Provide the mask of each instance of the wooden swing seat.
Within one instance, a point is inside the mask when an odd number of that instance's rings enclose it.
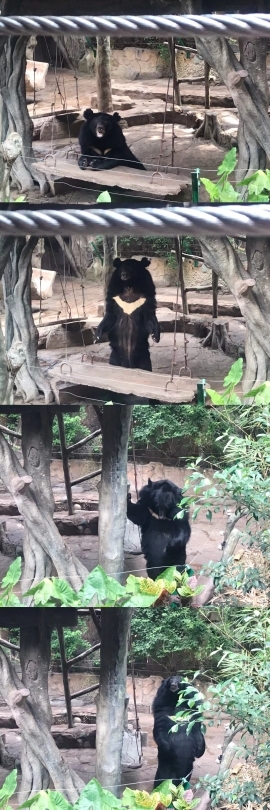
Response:
[[[88,169],[82,171],[74,160],[67,160],[55,157],[55,161],[49,160],[47,162],[39,160],[35,164],[36,169],[52,179],[59,178],[65,181],[71,180],[83,183],[88,183],[97,188],[116,188],[124,190],[133,191],[137,194],[149,198],[154,198],[167,199],[171,201],[179,201],[181,198],[181,193],[183,189],[187,188],[190,183],[188,177],[182,178],[175,174],[165,172],[166,167],[161,167],[161,173],[153,176],[153,172],[131,169],[121,166],[109,170],[95,171]]]
[[[116,394],[133,396],[144,399],[157,400],[163,403],[189,403],[194,401],[199,379],[176,375],[171,383],[169,374],[154,373],[135,369],[129,369],[98,362],[91,363],[90,358],[88,362],[80,360],[65,361],[48,370],[48,375],[56,390],[56,384],[68,384],[72,386],[80,386],[105,390]]]

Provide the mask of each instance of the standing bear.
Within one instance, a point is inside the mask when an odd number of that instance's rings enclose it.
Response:
[[[99,341],[103,333],[108,333],[111,350],[109,364],[117,366],[152,371],[152,367],[149,349],[149,335],[158,343],[160,339],[160,330],[156,315],[156,309],[155,286],[150,273],[147,268],[151,262],[144,256],[140,261],[133,259],[122,260],[118,257],[114,261],[115,269],[110,279],[107,290],[105,314],[95,333],[95,342]]]
[[[198,690],[194,689],[186,682],[181,680],[179,676],[173,676],[163,680],[157,692],[152,708],[154,719],[153,737],[158,747],[158,768],[155,776],[154,787],[158,787],[164,780],[171,780],[175,786],[179,786],[184,778],[189,780],[192,775],[194,760],[203,756],[205,749],[205,740],[201,728],[201,721],[196,722],[200,714],[201,699]],[[176,732],[169,731],[176,723],[174,716],[179,710],[190,713],[195,721],[188,735],[187,732],[188,722],[179,724]],[[180,696],[183,701],[178,707],[177,704]],[[189,693],[184,694],[187,688]]]
[[[84,113],[85,120],[82,125],[79,135],[79,141],[81,152],[78,162],[79,167],[82,169],[90,168],[96,171],[111,169],[119,165],[123,165],[140,170],[146,170],[144,166],[136,157],[128,147],[125,137],[119,124],[121,118],[117,112],[113,114],[101,113],[94,113],[89,107]]]
[[[139,491],[139,499],[136,504],[132,503],[130,495],[128,495],[127,506],[127,518],[141,528],[141,547],[146,560],[148,577],[155,580],[167,567],[174,566],[181,569],[186,564],[186,546],[190,537],[191,531],[187,511],[182,519],[175,517],[180,510],[179,504],[182,498],[182,490],[170,481],[165,479],[155,482],[148,478],[148,483]]]

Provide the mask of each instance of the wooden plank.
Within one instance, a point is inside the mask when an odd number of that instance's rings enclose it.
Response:
[[[199,379],[175,375],[173,383],[169,382],[171,376],[138,370],[106,365],[104,363],[72,361],[72,363],[64,362],[48,370],[48,377],[59,383],[68,383],[75,386],[79,385],[111,391],[117,394],[132,395],[141,398],[155,399],[165,403],[188,403],[194,401]]]
[[[157,175],[153,176],[153,172],[143,171],[131,169],[127,167],[117,167],[108,171],[92,171],[89,169],[82,171],[74,161],[70,160],[56,159],[54,163],[39,161],[35,162],[35,168],[39,171],[54,178],[70,179],[84,182],[88,182],[98,187],[112,187],[139,192],[145,196],[152,196],[156,198],[164,198],[168,197],[177,199],[183,189],[187,187],[190,183],[189,178],[181,178],[175,174],[162,171],[162,175]]]

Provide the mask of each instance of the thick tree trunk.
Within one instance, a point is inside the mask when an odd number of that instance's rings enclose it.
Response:
[[[14,239],[9,258],[6,262],[4,271],[6,317],[6,348],[8,365],[12,381],[25,402],[29,402],[38,399],[40,392],[44,395],[45,404],[50,403],[54,397],[49,383],[41,370],[37,356],[37,341],[38,333],[34,323],[31,308],[31,291],[32,257],[33,251],[38,241],[35,236],[28,239],[22,237]]]
[[[48,186],[45,176],[36,171],[34,163],[34,157],[32,147],[32,141],[33,125],[29,115],[26,102],[25,81],[26,57],[26,47],[29,37],[11,37],[6,39],[4,48],[2,48],[0,73],[1,81],[2,115],[1,141],[4,141],[9,133],[16,132],[21,136],[23,144],[22,152],[17,159],[12,170],[12,178],[23,193],[32,188],[35,184],[39,185],[42,195],[46,191]]]
[[[53,416],[47,408],[42,408],[37,412],[29,412],[27,408],[23,411],[21,419],[22,441],[22,449],[25,471],[32,479],[32,489],[35,496],[35,500],[39,507],[47,513],[53,520],[54,508],[54,501],[51,483],[50,471],[52,447],[52,432]],[[25,528],[23,548],[24,560],[24,571],[22,579],[22,593],[37,584],[44,578],[52,576],[52,562],[50,557],[36,541],[30,526]]]
[[[99,563],[105,570],[109,574],[121,581],[123,569],[124,549],[124,541],[126,525],[127,477],[127,459],[132,407],[128,406],[112,405],[103,409],[102,432],[103,447],[102,456],[102,469],[99,514]]]
[[[269,98],[266,69],[267,40],[263,39],[240,41],[240,63],[234,53],[228,40],[217,38],[207,40],[196,38],[197,50],[219,75],[222,81],[231,93],[239,115],[238,142],[239,153],[236,174],[237,180],[241,180],[266,166],[266,162],[270,155],[270,122],[268,114],[268,104]],[[242,384],[245,393],[268,379],[270,363],[270,261],[269,256],[270,240],[247,238],[246,243],[248,266],[247,272],[228,238],[222,239],[199,239],[204,259],[225,282],[235,297],[246,320],[247,335],[245,348],[246,366]]]
[[[22,736],[22,786],[19,802],[31,798],[37,791],[47,788],[51,779],[54,788],[63,794],[66,799],[72,804],[77,800],[80,792],[84,785],[81,779],[74,773],[70,769],[58,750],[50,731],[51,720],[49,707],[47,678],[50,655],[50,631],[46,628],[41,615],[39,627],[21,630],[21,654],[22,680],[18,676],[15,669],[4,652],[0,647],[0,695],[9,707]]]
[[[101,643],[100,666],[100,683],[98,700],[96,748],[97,755],[96,776],[103,787],[109,789],[116,796],[120,797],[121,771],[121,758],[123,738],[126,689],[128,637],[131,617],[131,610],[124,608],[107,608],[101,610]]]
[[[110,36],[97,37],[96,82],[97,80],[97,95],[98,111],[106,113],[113,113],[113,105],[111,81],[110,52]],[[103,276],[104,298],[106,295],[108,283],[113,271],[113,261],[117,254],[117,237],[109,237],[103,236],[104,267]]]
[[[204,260],[225,282],[233,294],[246,321],[247,334],[245,350],[246,358],[246,367],[242,385],[245,393],[253,387],[261,384],[268,378],[270,366],[270,306],[268,280],[270,276],[270,264],[269,260],[270,240],[260,239],[247,239],[248,273],[228,238],[199,238]]]
[[[59,578],[65,579],[75,591],[79,590],[88,574],[87,569],[72,553],[60,534],[54,523],[53,512],[52,495],[49,480],[49,456],[51,445],[51,423],[47,409],[42,408],[40,414],[23,414],[23,439],[22,443],[25,467],[22,466],[10,444],[9,445],[0,430],[0,477],[8,491],[14,499],[20,513],[24,520],[25,538],[24,549],[26,558],[23,579],[23,589],[29,588],[44,576],[49,576],[53,567]]]

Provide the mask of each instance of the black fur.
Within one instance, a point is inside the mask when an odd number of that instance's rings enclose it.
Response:
[[[123,260],[116,258],[114,262],[115,269],[110,279],[107,292],[105,316],[97,328],[95,335],[95,341],[99,340],[104,332],[108,334],[111,349],[110,364],[130,368],[137,368],[152,371],[148,340],[151,334],[157,343],[160,339],[160,330],[156,315],[155,286],[150,273],[147,268],[151,262],[145,257],[140,261],[129,259]],[[132,302],[142,297],[147,300],[131,314],[124,313],[120,305],[114,299],[116,295],[126,302]]]
[[[127,509],[127,518],[141,528],[141,540],[142,550],[147,562],[147,573],[150,578],[155,579],[169,566],[176,566],[180,568],[186,564],[186,545],[190,537],[191,531],[187,512],[183,519],[173,519],[180,510],[177,505],[181,502],[182,490],[170,481],[165,479],[154,483],[149,479],[148,484],[140,490],[138,503],[133,504],[128,496]],[[154,517],[151,512],[155,513],[158,517]]]
[[[196,722],[187,736],[186,732],[188,723],[184,723],[178,726],[178,731],[168,733],[174,724],[174,720],[170,720],[179,710],[192,711],[188,706],[188,702],[198,690],[194,689],[194,693],[189,692],[187,700],[177,707],[178,695],[190,685],[186,682],[182,682],[179,676],[172,676],[162,681],[154,700],[152,709],[154,717],[153,737],[158,747],[158,766],[154,783],[155,788],[167,779],[172,780],[175,786],[179,785],[183,779],[189,780],[192,774],[194,760],[203,756],[205,749],[205,740],[200,728],[200,722]],[[201,704],[200,700],[197,705]]]
[[[119,125],[120,117],[117,112],[113,114],[101,113],[94,113],[89,107],[84,113],[85,120],[82,125],[79,135],[79,142],[81,150],[81,154],[78,160],[78,164],[81,169],[90,168],[97,171],[106,169],[110,169],[119,165],[124,165],[141,170],[145,170],[144,166],[131,151],[128,146],[124,135]]]

